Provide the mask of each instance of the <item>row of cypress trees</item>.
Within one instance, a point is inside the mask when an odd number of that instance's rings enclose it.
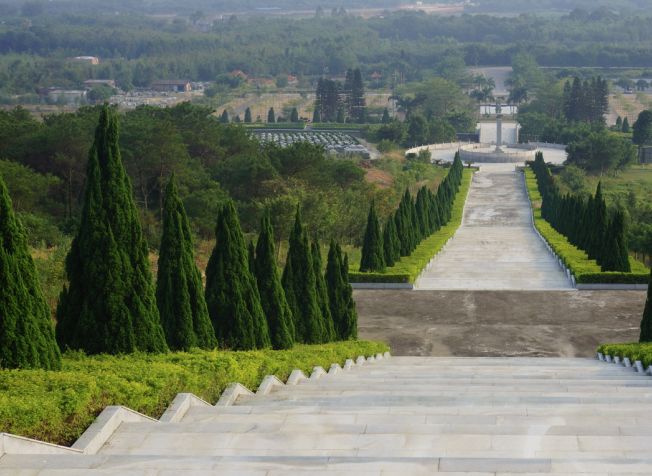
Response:
[[[623,212],[618,209],[609,211],[602,193],[602,187],[600,182],[595,194],[586,199],[580,195],[568,194],[562,195],[557,187],[551,174],[544,161],[542,152],[538,152],[531,166],[536,176],[539,189],[542,196],[542,204],[541,209],[542,217],[548,221],[557,231],[566,236],[573,245],[587,252],[590,259],[595,259],[603,271],[631,272],[631,268],[629,260],[625,228],[625,218]]]
[[[0,367],[57,369],[61,366],[60,348],[81,349],[90,354],[104,353],[159,352],[197,347],[211,349],[220,346],[236,350],[272,347],[278,349],[290,348],[296,342],[316,343],[357,338],[357,316],[348,277],[348,261],[335,241],[331,244],[325,276],[321,271],[322,267],[318,243],[310,245],[298,211],[282,283],[275,259],[274,240],[269,214],[263,215],[257,247],[248,252],[233,203],[227,203],[219,214],[216,227],[216,244],[206,269],[206,290],[194,260],[193,245],[189,223],[172,176],[166,189],[159,266],[155,288],[151,277],[147,246],[143,236],[129,180],[122,165],[118,143],[117,114],[106,106],[102,111],[89,157],[86,189],[80,227],[66,259],[67,286],[62,290],[56,313],[57,325],[53,327],[49,309],[41,291],[22,227],[14,215],[5,185],[0,181]]]
[[[463,165],[458,152],[449,171],[439,186],[435,195],[425,185],[418,192],[415,200],[407,189],[400,202],[397,210],[389,216],[382,231],[374,204],[371,204],[363,243],[360,267],[360,272],[383,272],[387,267],[391,267],[402,257],[409,256],[423,239],[427,238],[450,221],[454,201],[461,184],[463,171]]]

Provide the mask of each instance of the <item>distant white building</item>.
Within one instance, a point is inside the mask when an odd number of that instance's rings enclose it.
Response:
[[[479,136],[479,142],[485,144],[496,144],[498,137],[497,124],[496,120],[488,120],[477,123],[476,131]],[[517,144],[519,139],[519,131],[521,127],[516,121],[506,120],[502,120],[502,144],[508,145],[511,144]]]

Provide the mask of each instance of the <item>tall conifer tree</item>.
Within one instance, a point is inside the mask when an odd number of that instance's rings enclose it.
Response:
[[[386,266],[391,267],[400,259],[400,243],[396,228],[395,220],[393,215],[390,215],[385,225],[383,233],[383,249]]]
[[[55,339],[54,326],[47,303],[42,293],[35,266],[28,249],[24,228],[15,215],[6,186],[0,176],[0,368],[40,368],[48,370],[58,370],[61,366],[61,356]]]
[[[271,345],[267,323],[262,308],[255,278],[250,272],[246,247],[235,208],[232,202],[228,202],[223,208],[218,217],[216,229],[216,244],[208,263],[206,274],[206,299],[210,317],[220,344],[234,350],[245,350],[268,347]]]
[[[156,304],[155,293],[148,260],[148,248],[142,233],[129,179],[123,167],[118,142],[118,119],[113,110],[106,105],[101,112],[94,143],[90,151],[85,195],[80,226],[66,260],[66,273],[70,285],[62,291],[57,311],[56,336],[62,348],[82,349],[91,354],[102,353],[128,353],[136,351],[163,352],[167,347]]]
[[[340,327],[338,333],[340,340],[357,339],[358,334],[357,327],[358,317],[355,302],[353,298],[353,290],[349,280],[348,272],[349,268],[348,255],[345,253],[342,260],[342,279],[345,285],[344,290],[346,309],[346,314],[344,319],[340,321]]]
[[[374,204],[372,203],[369,210],[368,219],[362,249],[360,267],[360,272],[381,272],[385,270],[385,266],[382,236],[379,223]]]
[[[295,333],[291,310],[287,302],[280,278],[276,261],[273,231],[269,212],[265,211],[261,221],[261,230],[256,247],[255,272],[263,310],[267,319],[271,342],[274,349],[288,349],[293,346]]]
[[[640,333],[639,342],[652,342],[652,269],[648,283],[647,297],[646,301],[643,316],[640,325]]]
[[[252,121],[252,115],[251,110],[248,106],[245,111],[244,118],[244,123],[251,123]]]
[[[188,350],[193,347],[212,349],[218,346],[206,305],[201,274],[195,263],[192,236],[189,223],[175,184],[173,176],[166,187],[163,217],[163,228],[158,265],[156,296],[161,322],[169,347],[174,350]]]
[[[313,267],[315,271],[317,300],[322,314],[324,334],[323,339],[324,342],[334,341],[336,337],[333,320],[330,309],[328,292],[326,283],[322,269],[322,263],[320,246],[317,240],[312,242],[311,248],[313,261]]]
[[[316,293],[316,281],[311,250],[306,232],[302,225],[300,210],[298,206],[294,226],[289,238],[289,248],[282,279],[282,283],[286,294],[286,298],[292,312],[296,336],[296,341],[311,344],[323,342],[324,334],[324,325]]]

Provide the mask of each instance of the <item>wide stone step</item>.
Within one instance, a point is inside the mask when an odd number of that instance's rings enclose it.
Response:
[[[246,475],[267,476],[307,474],[338,474],[375,475],[399,474],[406,475],[438,474],[442,476],[502,476],[528,474],[534,475],[553,474],[561,475],[580,474],[596,476],[613,476],[617,475],[638,476],[651,474],[652,460],[642,457],[634,461],[616,457],[598,457],[579,460],[564,458],[525,458],[395,457],[301,456],[292,457],[278,456],[156,456],[124,455],[120,456],[104,455],[74,457],[58,455],[40,458],[8,456],[4,458],[0,476],[27,475],[54,476],[94,474],[92,475],[165,476],[178,475],[180,471],[192,471],[192,475]]]

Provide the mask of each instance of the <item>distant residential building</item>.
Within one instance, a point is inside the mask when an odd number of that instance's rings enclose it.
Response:
[[[93,89],[94,87],[101,86],[107,86],[111,88],[116,88],[116,85],[115,80],[109,79],[90,79],[83,82],[84,86],[88,89]]]
[[[78,56],[73,58],[72,57],[72,61],[94,65],[96,65],[100,64],[100,61],[98,57],[94,56]]]
[[[288,85],[293,86],[295,86],[299,84],[299,81],[297,77],[293,75],[288,75],[287,82],[288,80]]]
[[[161,92],[174,92],[181,93],[188,92],[192,91],[192,86],[190,81],[186,80],[163,80],[159,81],[156,81],[151,84],[151,89]]]
[[[243,80],[243,81],[247,81],[248,77],[248,75],[242,71],[240,70],[234,70],[229,73],[233,78],[237,77]]]
[[[378,72],[379,71],[374,71],[370,76],[371,80],[374,81],[378,81],[382,79],[382,73]]]
[[[49,101],[62,103],[69,104],[79,104],[86,99],[87,91],[85,90],[68,90],[57,88],[47,88],[47,89],[39,91],[42,95],[46,96]]]

